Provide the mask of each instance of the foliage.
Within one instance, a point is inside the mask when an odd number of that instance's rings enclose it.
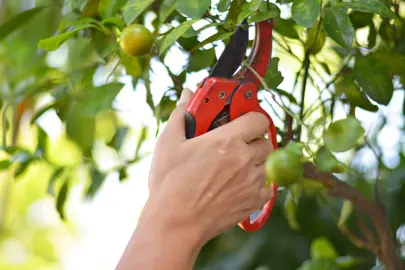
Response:
[[[246,18],[251,23],[274,18],[273,57],[259,93],[262,103],[276,122],[280,147],[285,146],[291,140],[300,141],[306,158],[315,164],[319,172],[336,176],[370,201],[385,204],[389,230],[395,232],[405,221],[405,184],[403,142],[394,138],[391,130],[403,137],[403,116],[394,115],[400,105],[404,110],[405,54],[405,2],[398,0],[359,0],[351,1],[329,0],[232,0],[157,0],[35,0],[28,8],[26,1],[2,0],[0,4],[0,75],[2,113],[1,188],[0,240],[30,226],[6,209],[10,205],[17,205],[17,213],[23,216],[30,204],[42,198],[53,198],[61,222],[68,222],[64,207],[72,187],[83,182],[86,187],[83,196],[90,199],[94,197],[108,175],[117,172],[123,182],[126,178],[126,170],[148,154],[142,147],[147,139],[153,139],[174,108],[182,88],[196,75],[201,81],[213,66],[221,49],[241,21]],[[209,242],[198,257],[197,269],[371,269],[380,255],[361,244],[373,239],[359,223],[358,209],[351,201],[329,196],[328,187],[307,177],[281,191],[274,210],[265,228],[258,233],[248,234],[235,228]],[[118,95],[128,87],[136,91],[145,91],[143,103],[147,105],[156,122],[156,129],[152,124],[133,128],[125,121],[115,105]],[[120,49],[118,40],[124,27],[133,23],[145,25],[153,34],[155,44],[148,55],[136,58],[124,54]],[[52,266],[59,258],[36,249],[26,267]],[[51,113],[63,127],[57,140],[41,123]],[[114,153],[118,161],[110,166],[102,166],[96,153],[100,147]],[[155,69],[160,71],[159,80],[164,77],[169,81],[166,89],[154,88]],[[138,141],[132,155],[126,155],[125,144],[130,138]],[[180,55],[187,57],[182,67],[177,69],[171,61]],[[0,257],[0,269],[14,269]],[[31,188],[29,194],[18,194],[26,184]],[[399,250],[403,244],[397,239],[391,239]],[[352,237],[366,233],[366,241]],[[37,240],[50,246],[49,240]],[[367,226],[376,225],[366,220]],[[88,175],[84,179],[77,174]],[[25,245],[33,245],[25,239]]]

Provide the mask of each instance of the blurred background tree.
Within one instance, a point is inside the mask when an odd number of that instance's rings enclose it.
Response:
[[[301,141],[308,160],[304,167],[305,180],[280,190],[275,208],[266,226],[257,233],[246,233],[236,227],[207,243],[198,258],[197,269],[402,269],[405,256],[405,168],[404,141],[405,21],[405,1],[371,0],[342,1],[336,0],[157,0],[0,0],[0,86],[1,91],[0,228],[0,269],[69,269],[62,261],[65,240],[78,229],[74,224],[68,203],[78,189],[82,201],[92,201],[113,175],[121,185],[138,178],[136,165],[149,157],[156,137],[175,106],[182,89],[187,86],[193,89],[209,72],[238,24],[246,17],[251,25],[260,20],[274,19],[273,52],[271,63],[259,93],[262,105],[271,115],[277,126],[280,148],[292,140]],[[136,57],[127,56],[120,48],[119,39],[124,27],[135,23],[143,25],[153,34],[153,47],[147,55]],[[135,212],[125,212],[126,216],[139,215],[139,208]],[[250,49],[254,38],[254,31],[250,31]],[[137,221],[130,220],[131,229]],[[90,269],[79,263],[79,268]]]

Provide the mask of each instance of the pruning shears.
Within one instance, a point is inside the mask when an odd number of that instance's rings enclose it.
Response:
[[[258,75],[263,78],[265,75],[269,65],[271,57],[272,45],[272,33],[274,21],[270,19],[255,24],[255,38],[252,50],[248,59],[248,65],[251,68],[243,67],[236,73],[235,73],[240,66],[245,56],[249,39],[248,24],[245,19],[238,27],[228,43],[208,77],[204,78],[193,95],[186,109],[186,138],[190,139],[201,135],[234,120],[242,115],[252,111],[263,113],[268,119],[270,123],[269,131],[269,137],[275,150],[277,145],[276,129],[272,119],[266,111],[259,104],[257,93],[261,83]],[[273,194],[272,198],[264,205],[256,219],[252,221],[250,216],[238,224],[240,228],[248,232],[254,232],[260,229],[267,221],[271,213],[276,199],[277,187],[274,183],[270,183]]]

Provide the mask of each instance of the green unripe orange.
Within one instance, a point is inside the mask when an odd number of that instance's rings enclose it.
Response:
[[[147,28],[142,25],[138,24],[132,24],[125,27],[122,32],[119,40],[122,51],[126,54],[130,56],[136,57],[143,56],[149,53],[153,45],[154,38],[151,32]]]
[[[265,165],[267,178],[267,183],[273,183],[281,187],[287,187],[293,184],[302,179],[303,171],[303,166],[301,160],[301,156],[293,152],[286,149],[280,149],[270,154],[267,160]]]

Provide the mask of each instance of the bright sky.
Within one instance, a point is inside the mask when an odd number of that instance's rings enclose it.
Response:
[[[131,168],[129,180],[119,184],[117,173],[110,175],[93,201],[81,201],[82,186],[78,186],[71,196],[68,203],[68,217],[76,227],[76,231],[71,239],[63,239],[62,261],[64,270],[96,270],[113,269],[135,227],[138,216],[148,195],[147,186],[147,179],[150,163],[150,156]],[[154,127],[155,123],[151,112],[145,102],[146,93],[145,89],[141,84],[134,92],[129,83],[118,96],[116,106],[125,122],[133,128],[139,128],[145,123]],[[397,92],[394,97],[389,107],[382,111],[391,115],[386,126],[380,134],[380,142],[384,145],[386,152],[384,158],[394,165],[398,160],[395,149],[400,141],[398,129],[403,123],[401,115],[403,97],[401,92]],[[155,102],[157,103],[170,82],[164,67],[155,61],[152,65],[153,74],[151,79]],[[280,88],[288,90],[292,88],[294,73],[293,63],[283,56],[278,54],[275,45],[273,56],[281,56],[280,69],[285,79]],[[165,62],[177,74],[183,67],[187,60],[185,56],[175,44],[170,50]],[[40,120],[51,134],[58,135],[62,127],[52,112]],[[101,145],[98,145],[97,150],[104,157],[100,161],[102,165],[108,167],[117,161],[115,156]],[[204,71],[189,75],[184,86],[194,90],[196,85],[208,74]],[[358,114],[366,129],[370,130],[375,124],[375,117],[371,117],[370,113],[359,110]],[[64,47],[49,56],[49,61],[55,65],[63,63]],[[110,70],[99,69],[95,84],[103,83]],[[130,153],[135,150],[136,138],[135,134],[127,143],[126,151]],[[44,211],[44,207],[49,210],[54,205],[49,201],[45,201],[42,206],[38,206],[34,212],[38,214]],[[152,151],[154,143],[153,137],[145,147],[144,151]],[[364,157],[367,162],[373,161],[369,153]],[[205,31],[204,36],[212,35],[212,28]],[[216,50],[217,54],[221,53],[223,46],[218,46]],[[123,78],[123,82],[129,82],[130,78]],[[314,93],[315,89],[309,89],[309,94]],[[341,108],[339,115],[343,116]],[[195,25],[196,29],[202,27]],[[264,108],[270,112],[269,107]],[[314,95],[308,97],[313,99]],[[212,1],[215,6],[216,1]]]

